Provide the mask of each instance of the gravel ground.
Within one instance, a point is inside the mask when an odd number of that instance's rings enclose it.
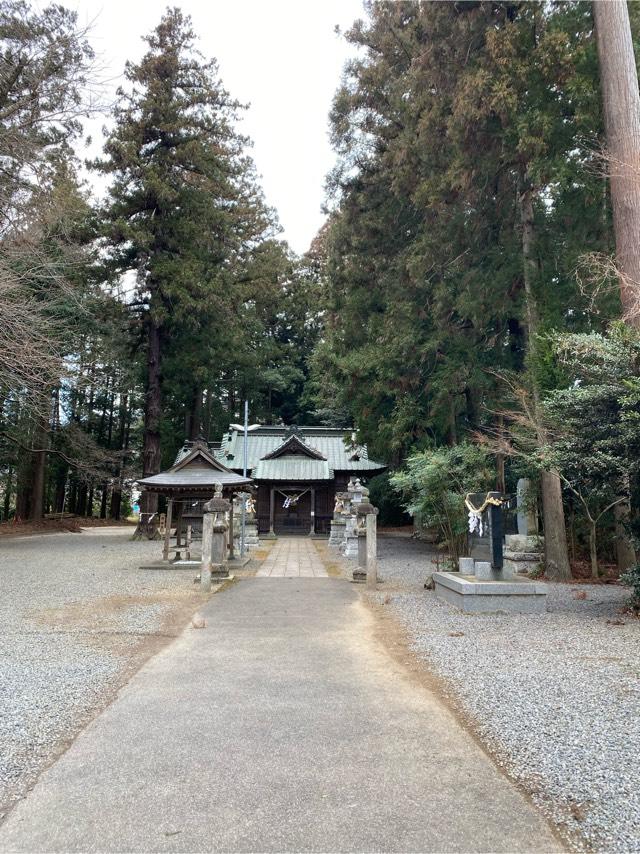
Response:
[[[380,536],[378,540],[378,575],[384,581],[386,590],[397,588],[401,590],[413,589],[422,590],[425,582],[436,568],[437,550],[432,546],[417,540],[406,537],[388,537]]]
[[[79,534],[57,534],[3,539],[0,543],[0,819],[15,799],[24,796],[39,774],[150,654],[178,632],[204,598],[192,584],[193,573],[187,570],[138,570],[139,563],[158,557],[159,543],[131,542],[131,529],[96,529]]]
[[[394,611],[407,627],[415,649],[443,680],[444,691],[512,777],[521,782],[547,814],[566,831],[576,848],[626,852],[640,849],[640,621],[624,611],[628,590],[614,585],[551,585],[546,615],[463,615],[420,587],[430,572],[428,547],[411,540],[381,540],[379,548],[383,591],[373,597]],[[586,593],[586,599],[575,598],[578,591]]]

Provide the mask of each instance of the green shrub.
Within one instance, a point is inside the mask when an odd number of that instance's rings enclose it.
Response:
[[[631,605],[636,610],[640,610],[640,565],[636,565],[620,576],[620,580],[627,586],[631,587],[632,592]]]
[[[379,509],[378,525],[396,527],[411,524],[411,518],[405,509],[399,496],[390,483],[391,474],[387,472],[372,478],[367,485],[370,491],[370,501]]]
[[[453,561],[457,561],[458,557],[468,552],[468,512],[464,503],[465,495],[470,492],[481,492],[491,489],[494,476],[490,463],[489,455],[480,447],[467,443],[450,447],[442,447],[418,453],[408,459],[406,469],[391,475],[390,482],[402,498],[405,508],[413,515],[419,515],[424,526],[436,528]]]

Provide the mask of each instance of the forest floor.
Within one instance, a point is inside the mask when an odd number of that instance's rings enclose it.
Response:
[[[546,615],[465,615],[437,599],[423,584],[436,568],[437,555],[433,548],[416,540],[379,538],[379,591],[365,595],[373,607],[397,619],[411,648],[441,682],[443,695],[511,777],[521,784],[578,849],[617,851],[640,850],[640,790],[637,784],[637,758],[640,753],[640,666],[639,662],[640,620],[626,609],[630,590],[617,584],[550,584]],[[338,560],[347,575],[353,564]]]
[[[158,542],[131,542],[131,528],[110,526],[77,533],[61,533],[4,538],[0,544],[0,818],[16,799],[23,797],[45,766],[49,765],[151,655],[178,636],[193,614],[209,597],[193,585],[191,572],[183,570],[141,571],[139,565],[159,556]]]

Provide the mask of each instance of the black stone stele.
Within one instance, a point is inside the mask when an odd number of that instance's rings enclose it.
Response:
[[[498,505],[490,504],[488,509],[489,511],[489,531],[492,569],[497,570],[502,570],[504,563],[504,535],[503,512],[502,504]],[[501,494],[498,492],[493,492],[488,495],[497,499],[501,499]]]
[[[487,522],[489,536],[491,563],[492,569],[502,571],[504,564],[504,507],[509,497],[496,491],[485,493],[470,493],[466,498],[467,506],[477,513],[483,513]]]

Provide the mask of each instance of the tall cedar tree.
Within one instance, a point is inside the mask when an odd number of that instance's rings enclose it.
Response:
[[[346,37],[362,51],[347,67],[344,86],[337,93],[332,114],[333,138],[340,159],[331,179],[333,219],[328,242],[329,308],[325,338],[315,362],[330,367],[343,401],[357,418],[366,440],[396,463],[414,446],[458,442],[468,428],[477,428],[490,419],[502,393],[496,374],[505,369],[528,371],[535,387],[544,387],[544,355],[535,351],[536,334],[553,325],[575,331],[594,323],[574,278],[575,260],[586,250],[610,249],[610,212],[597,170],[587,168],[601,131],[595,44],[589,4],[438,3],[382,2],[369,7],[369,20],[356,23]],[[549,572],[561,577],[568,571],[558,478],[551,475],[553,500],[547,501],[546,528],[550,544],[558,545],[549,557]],[[601,321],[620,309],[610,303],[599,305]]]
[[[153,33],[146,38],[149,49],[139,64],[125,66],[129,90],[120,92],[120,102],[115,112],[115,126],[104,146],[106,157],[94,165],[113,177],[105,220],[105,233],[114,268],[119,274],[135,270],[137,291],[134,307],[138,309],[145,355],[145,384],[143,454],[143,476],[157,473],[161,465],[161,425],[163,409],[163,368],[167,351],[177,346],[195,351],[199,342],[216,332],[207,326],[213,310],[221,317],[217,335],[223,335],[233,282],[228,274],[245,248],[259,242],[270,224],[253,183],[251,165],[243,155],[245,140],[233,129],[239,107],[218,82],[216,61],[205,61],[194,46],[194,36],[189,19],[177,9],[169,9]],[[157,508],[157,497],[147,496],[143,511],[152,512]]]
[[[0,2],[0,248],[0,454],[5,471],[3,513],[6,519],[15,488],[17,517],[39,519],[43,516],[46,467],[53,393],[61,377],[64,356],[69,354],[78,321],[77,309],[83,287],[83,269],[89,263],[83,248],[87,235],[78,235],[78,224],[86,214],[86,202],[79,189],[73,167],[70,145],[81,129],[79,118],[89,110],[87,89],[94,55],[77,22],[77,15],[57,4],[35,9],[25,2]]]

